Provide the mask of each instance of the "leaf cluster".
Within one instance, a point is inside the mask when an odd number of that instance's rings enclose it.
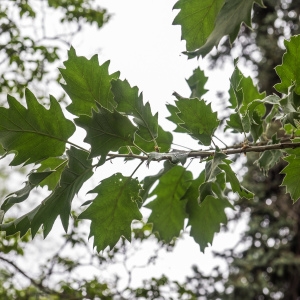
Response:
[[[98,251],[114,247],[121,237],[131,241],[131,225],[133,221],[144,219],[141,208],[151,209],[148,221],[159,238],[168,244],[185,230],[185,223],[190,229],[190,234],[199,245],[202,251],[212,242],[215,233],[220,231],[220,225],[227,222],[225,208],[234,208],[225,193],[228,189],[241,198],[252,199],[254,195],[240,184],[240,180],[233,170],[229,155],[256,152],[262,153],[256,163],[266,172],[283,157],[290,164],[282,171],[285,175],[283,183],[295,202],[300,198],[300,191],[297,184],[300,141],[297,137],[300,120],[299,109],[300,103],[298,70],[291,67],[291,62],[299,60],[297,54],[300,44],[300,37],[296,36],[285,42],[286,50],[282,65],[277,67],[276,71],[282,81],[275,86],[279,95],[267,95],[258,91],[251,78],[243,76],[236,63],[230,82],[228,115],[224,128],[218,114],[204,98],[206,78],[199,67],[187,81],[191,89],[191,97],[183,97],[175,92],[175,103],[166,105],[170,115],[167,119],[177,125],[173,133],[165,131],[159,123],[158,113],[153,114],[149,102],[145,102],[137,87],[132,87],[127,80],[119,80],[119,72],[109,73],[109,60],[100,66],[96,55],[89,59],[77,55],[73,46],[68,53],[68,57],[60,71],[64,81],[63,88],[72,102],[65,109],[74,116],[73,121],[66,118],[57,100],[51,95],[49,109],[45,108],[28,89],[25,93],[27,108],[10,95],[7,100],[9,108],[0,107],[0,142],[5,152],[15,154],[10,166],[33,164],[33,169],[30,173],[24,187],[6,197],[0,208],[2,216],[17,203],[27,200],[32,189],[47,185],[51,194],[32,210],[13,221],[1,224],[0,229],[10,235],[20,231],[23,236],[29,229],[33,237],[42,226],[45,237],[49,234],[56,219],[60,217],[63,227],[67,232],[73,199],[86,181],[92,177],[96,168],[100,168],[108,162],[118,158],[140,160],[130,176],[125,176],[119,172],[103,180],[88,193],[97,195],[93,199],[85,202],[82,206],[88,206],[77,218],[91,220],[90,237],[94,237],[94,245]],[[211,1],[198,2],[179,0],[174,8],[181,10],[173,22],[182,26],[183,36],[187,41],[189,57],[207,54],[225,35],[229,35],[232,42],[236,38],[241,22],[251,26],[251,10],[254,2],[262,6],[262,1]],[[197,141],[202,148],[189,151],[172,149],[172,140],[175,133],[186,135]],[[145,161],[148,168],[152,161],[164,161],[164,166],[156,175],[146,176],[142,179],[134,178],[134,174]],[[75,144],[69,140],[79,126],[86,131],[84,141],[90,146],[88,150],[79,143]],[[204,164],[204,170],[194,177],[186,164],[189,157]],[[233,140],[237,137],[241,143],[229,146],[215,135],[221,130],[230,132]],[[283,132],[283,138],[276,135],[268,136],[270,127],[275,122],[280,122]],[[211,25],[205,15],[200,15],[195,19],[188,17],[197,10],[208,13],[215,22]],[[194,33],[199,31],[198,20],[207,25],[206,36],[199,36]],[[232,23],[227,26],[229,16]]]

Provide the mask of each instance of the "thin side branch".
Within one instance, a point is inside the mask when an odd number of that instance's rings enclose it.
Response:
[[[264,152],[269,150],[273,150],[290,149],[300,148],[300,142],[294,143],[289,142],[285,143],[281,143],[269,145],[251,145],[241,146],[238,148],[225,149],[221,150],[224,154],[228,155],[239,154],[244,154],[248,152]],[[181,151],[181,153],[186,152],[188,157],[195,158],[199,157],[203,159],[214,155],[216,150],[202,151],[193,150],[191,151]],[[112,159],[120,157],[123,158],[135,158],[144,161],[148,159],[148,156],[137,155],[132,153],[126,154],[117,154],[109,153],[108,156]],[[160,160],[168,160],[167,154],[164,158],[163,154]]]

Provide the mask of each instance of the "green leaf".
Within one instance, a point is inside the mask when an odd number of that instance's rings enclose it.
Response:
[[[245,131],[241,118],[240,114],[236,112],[235,112],[230,115],[229,120],[226,120],[226,125],[225,130],[230,129],[234,130],[232,131],[234,132],[236,131],[240,133],[246,132]]]
[[[151,110],[149,102],[147,102],[144,106],[143,101],[143,95],[138,93],[138,88],[130,86],[127,80],[122,81],[120,80],[112,80],[112,91],[114,95],[114,99],[118,104],[116,109],[120,112],[134,117],[133,120],[138,126],[139,129],[136,133],[142,138],[147,141],[152,141],[156,139],[158,135],[158,112],[153,117]]]
[[[209,195],[205,199],[199,206],[197,198],[188,198],[187,207],[187,212],[189,215],[189,219],[188,226],[192,226],[191,227],[190,235],[194,238],[195,242],[199,244],[202,253],[208,244],[212,244],[215,233],[220,231],[220,223],[227,224],[227,219],[226,215],[224,211],[226,207],[232,207],[228,200],[220,199],[214,197]]]
[[[92,115],[92,109],[97,109],[97,104],[99,104],[107,109],[112,110],[115,104],[111,90],[111,80],[119,77],[119,71],[109,75],[108,69],[110,62],[108,61],[101,65],[99,64],[97,55],[94,55],[89,61],[87,58],[76,55],[75,49],[72,46],[68,53],[68,60],[64,62],[65,69],[60,69],[60,71],[66,83],[67,84],[62,84],[62,86],[71,99],[72,103],[67,108],[68,111],[77,116],[83,114],[88,115]]]
[[[244,77],[242,73],[237,66],[236,64],[233,72],[230,78],[230,83],[229,96],[230,94],[229,101],[232,106],[229,108],[232,108],[238,110],[240,107],[242,103],[243,99],[243,92],[240,88],[240,83],[241,81]]]
[[[279,83],[274,86],[277,91],[288,95],[289,88],[291,85],[295,85],[295,92],[300,96],[300,72],[299,68],[300,60],[299,54],[300,48],[300,35],[296,35],[291,37],[289,41],[285,40],[284,44],[286,48],[286,52],[283,56],[283,63],[275,68],[276,71],[281,80],[281,83]]]
[[[209,243],[212,244],[213,238],[215,233],[220,231],[220,223],[227,223],[227,218],[224,210],[227,206],[233,208],[229,201],[225,198],[219,198],[208,195],[205,199],[200,205],[198,204],[199,192],[199,186],[202,186],[205,182],[205,172],[203,171],[196,179],[191,181],[191,184],[186,193],[184,197],[188,201],[187,203],[186,210],[188,214],[188,225],[186,226],[191,226],[190,234],[199,245],[202,252],[203,252]]]
[[[185,207],[187,202],[181,197],[183,197],[191,183],[189,182],[192,178],[192,174],[184,168],[180,166],[175,166],[159,178],[158,184],[149,197],[156,195],[156,199],[144,206],[152,210],[151,214],[148,220],[148,223],[153,223],[153,232],[158,232],[161,239],[168,243],[175,237],[178,237],[183,227],[186,216]]]
[[[200,55],[205,56],[212,50],[214,46],[217,46],[223,36],[229,36],[230,43],[233,43],[238,34],[240,29],[241,23],[246,23],[244,24],[251,28],[251,17],[252,7],[254,3],[264,6],[261,0],[226,0],[224,4],[216,18],[215,25],[213,31],[209,35],[204,45],[200,45],[200,48],[195,51],[185,53],[191,58],[196,56],[199,57]],[[193,9],[195,10],[198,8],[194,5]],[[194,27],[197,22],[193,21]],[[218,2],[218,5],[222,4]],[[214,1],[210,1],[213,3]]]
[[[149,198],[149,192],[154,183],[164,174],[169,171],[169,170],[175,166],[175,165],[171,163],[168,160],[164,162],[164,168],[162,169],[155,175],[146,176],[143,180],[142,183],[142,188],[140,191],[140,195],[143,201],[144,203],[146,199]]]
[[[182,31],[182,39],[186,41],[186,47],[189,51],[197,49],[204,45],[207,39],[213,30],[216,17],[222,6],[225,0],[201,0],[203,1],[195,0],[180,0],[174,5],[173,9],[180,9],[178,14],[173,21],[173,25],[181,25]]]
[[[165,131],[162,127],[158,125],[158,135],[156,139],[156,144],[158,145],[160,152],[167,152],[170,150],[173,139],[173,135],[169,132]],[[155,150],[153,142],[154,141],[148,142],[143,139],[138,135],[135,135],[135,144],[148,153],[153,151],[154,150]]]
[[[269,169],[270,169],[278,163],[283,154],[282,151],[278,150],[268,150],[264,152],[263,152],[258,159],[254,162],[264,173],[266,176]]]
[[[199,67],[193,71],[193,75],[188,79],[186,80],[191,90],[191,93],[190,98],[192,98],[196,97],[200,99],[208,90],[204,88],[205,85],[208,79],[203,72]]]
[[[224,153],[220,152],[216,152],[212,159],[206,162],[205,169],[205,182],[210,181],[215,181],[218,174],[221,173],[219,166],[223,161],[226,157],[226,156]]]
[[[25,186],[21,189],[8,195],[7,195],[5,199],[0,207],[0,209],[6,212],[11,208],[14,204],[23,202],[27,199],[32,189],[34,189],[42,181],[54,172],[52,171],[47,171],[45,172],[32,172],[28,177],[28,181],[25,182]]]
[[[171,115],[170,116],[165,119],[167,119],[177,125],[177,128],[173,131],[176,132],[182,133],[186,133],[190,132],[188,130],[184,128],[177,124],[181,124],[183,122],[178,116],[179,110],[176,106],[169,104],[166,105],[166,106]]]
[[[241,105],[239,110],[243,115],[246,114],[247,109],[249,105],[250,104],[254,101],[258,99],[264,99],[266,95],[265,91],[264,93],[259,93],[257,86],[254,85],[252,78],[243,76],[240,82],[238,89],[241,89],[243,92],[243,96],[242,105]],[[264,105],[260,105],[255,107],[255,111],[261,116],[263,116],[264,115],[266,110]]]
[[[61,175],[66,166],[69,160],[65,159],[56,157],[51,157],[39,163],[42,165],[36,170],[39,171],[45,171],[50,170],[52,171],[50,175],[40,182],[38,185],[42,187],[47,186],[50,191],[54,190],[59,181],[61,177]]]
[[[15,166],[23,163],[26,164],[35,163],[52,156],[59,156],[63,154],[65,150],[65,145],[68,139],[75,131],[75,127],[73,123],[65,118],[59,104],[54,97],[50,96],[50,107],[48,110],[38,102],[34,95],[28,89],[25,92],[26,97],[27,109],[18,102],[15,98],[8,96],[7,100],[10,108],[0,107],[0,142],[5,150],[16,152],[16,154],[10,165]]]
[[[212,136],[214,132],[219,124],[217,117],[217,113],[212,111],[211,104],[206,104],[204,100],[200,100],[196,98],[192,99],[180,99],[176,101],[176,105],[179,110],[178,117],[183,121],[179,125],[190,132],[187,132],[194,138],[198,140],[201,145],[209,146],[211,143]]]
[[[229,160],[223,160],[224,163],[220,164],[219,167],[219,168],[225,172],[226,178],[226,182],[230,183],[232,191],[239,194],[240,197],[248,199],[253,199],[254,195],[240,184],[240,182],[237,177],[236,175],[231,168],[230,165],[233,162]]]
[[[100,164],[104,164],[107,154],[111,151],[117,151],[120,147],[125,146],[133,146],[134,136],[135,130],[136,132],[136,127],[132,124],[128,118],[122,115],[116,111],[111,112],[108,110],[99,106],[97,112],[93,110],[92,117],[85,115],[81,115],[79,118],[75,119],[75,123],[86,130],[87,133],[84,141],[91,145],[91,150],[90,157],[92,158],[101,155]]]
[[[283,186],[286,186],[286,192],[289,193],[294,203],[300,198],[300,186],[299,182],[300,174],[300,167],[299,169],[300,161],[300,156],[291,155],[284,158],[284,160],[288,162],[288,164],[281,172],[281,174],[285,174],[285,176],[282,183]]]
[[[84,182],[88,180],[92,175],[92,160],[88,160],[88,153],[84,151],[71,147],[71,149],[67,151],[67,155],[69,158],[68,166],[64,170],[61,175],[60,184],[47,198],[43,200],[41,204],[28,213],[17,219],[12,222],[0,225],[0,229],[6,232],[7,235],[11,235],[20,232],[22,237],[30,228],[33,238],[42,225],[43,225],[44,238],[48,235],[51,230],[56,219],[59,215],[65,231],[67,231],[69,222],[69,218],[71,210],[71,202],[80,189]]]
[[[92,203],[84,212],[79,215],[79,219],[87,219],[91,220],[91,224],[90,237],[94,235],[94,245],[98,251],[104,250],[108,245],[112,249],[121,237],[122,235],[129,241],[131,241],[131,224],[133,220],[141,220],[142,216],[136,203],[139,199],[138,195],[140,187],[138,180],[128,177],[124,177],[121,173],[116,173],[110,177],[101,181],[99,185],[88,193],[97,193],[96,197]]]

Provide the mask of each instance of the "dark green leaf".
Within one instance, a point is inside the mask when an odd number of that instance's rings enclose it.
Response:
[[[280,150],[270,150],[263,152],[260,156],[258,160],[255,161],[255,163],[266,175],[269,170],[270,169],[278,163],[283,154]]]
[[[180,9],[178,14],[173,21],[173,25],[181,25],[182,31],[182,39],[186,40],[186,47],[188,51],[194,50],[199,48],[204,45],[207,39],[213,30],[215,22],[217,15],[221,8],[225,0],[205,0],[201,1],[197,0],[180,0],[174,5],[173,9]]]
[[[153,232],[158,232],[161,239],[168,243],[175,237],[178,237],[183,227],[186,214],[185,210],[186,202],[182,197],[183,197],[191,183],[189,182],[192,178],[192,174],[184,168],[180,166],[175,166],[161,176],[159,180],[158,184],[149,197],[156,195],[156,199],[147,204],[145,207],[150,208],[152,211],[148,221],[149,223],[153,223]]]
[[[117,173],[106,179],[102,180],[100,184],[89,193],[97,193],[96,197],[92,203],[83,213],[79,215],[79,219],[88,219],[92,221],[91,224],[90,237],[94,235],[94,244],[99,252],[108,246],[113,248],[122,235],[129,241],[131,240],[131,224],[133,220],[141,220],[142,216],[136,203],[139,199],[138,195],[140,188],[139,182],[135,179],[129,177],[125,177],[121,174]]]
[[[38,184],[42,187],[47,186],[50,191],[54,190],[60,179],[62,173],[66,166],[69,160],[56,157],[51,157],[41,162],[41,166],[36,170],[39,171],[44,171],[51,170],[52,172],[49,176]]]
[[[22,237],[30,228],[33,238],[42,225],[45,238],[49,234],[57,217],[60,216],[65,231],[67,231],[71,209],[71,202],[80,189],[84,182],[92,176],[92,160],[88,160],[88,153],[73,147],[67,151],[67,155],[69,158],[68,167],[65,168],[61,175],[60,184],[47,198],[43,200],[41,204],[28,213],[12,222],[0,225],[0,229],[6,232],[7,235],[11,235],[20,232]]]
[[[167,159],[174,164],[176,164],[180,162],[183,166],[184,165],[188,157],[189,152],[185,151],[173,151],[169,153],[164,153],[152,152],[148,153],[147,166],[149,166],[150,162],[153,161],[159,161]]]
[[[200,99],[208,90],[204,88],[205,85],[208,79],[203,72],[199,67],[193,71],[193,75],[187,80],[187,82],[191,90],[191,93],[190,98],[192,98],[196,97]]]
[[[109,75],[108,69],[110,61],[108,61],[101,65],[99,65],[97,54],[95,55],[89,60],[84,57],[77,56],[74,48],[72,46],[68,53],[68,60],[64,62],[65,69],[59,69],[66,83],[62,85],[64,89],[72,100],[72,103],[67,107],[68,111],[77,116],[82,114],[91,115],[93,109],[97,109],[97,104],[99,104],[107,109],[112,110],[115,105],[111,91],[111,80],[119,77],[119,71]]]
[[[190,132],[188,130],[184,128],[177,124],[182,124],[183,122],[178,116],[179,110],[176,106],[169,104],[166,105],[166,106],[171,115],[170,116],[165,119],[167,119],[177,125],[177,128],[173,131],[176,132],[182,133],[186,133]]]
[[[274,86],[276,89],[278,91],[285,94],[288,94],[290,85],[295,85],[295,92],[300,96],[300,71],[299,67],[300,61],[299,53],[300,49],[300,35],[291,37],[289,41],[285,40],[284,44],[286,48],[286,52],[283,56],[283,61],[282,65],[276,67],[275,69],[277,73],[281,80],[281,83],[279,83]]]
[[[100,164],[102,164],[105,162],[106,156],[110,151],[117,151],[120,147],[125,146],[133,146],[134,136],[135,130],[136,132],[136,127],[132,124],[128,118],[122,115],[116,111],[111,112],[108,110],[99,106],[97,112],[93,110],[92,117],[85,115],[81,115],[79,118],[75,119],[75,123],[86,130],[87,133],[84,141],[91,145],[91,150],[90,157],[92,158],[101,155]]]
[[[219,167],[219,168],[225,172],[226,178],[226,182],[230,183],[232,191],[239,194],[240,197],[248,199],[252,199],[254,195],[252,193],[242,186],[236,175],[231,168],[230,165],[232,162],[229,160],[223,160],[224,163],[220,164]]]
[[[229,35],[230,43],[234,43],[233,42],[237,36],[240,29],[241,23],[246,23],[244,24],[251,28],[251,15],[252,7],[255,2],[262,6],[263,4],[261,0],[226,0],[224,4],[216,18],[215,25],[213,31],[209,35],[204,45],[200,45],[200,47],[198,50],[191,52],[187,52],[189,57],[193,57],[202,55],[203,56],[207,55],[213,48],[215,46],[217,46],[222,37]],[[211,4],[216,3],[220,4],[222,3],[210,0]],[[200,5],[204,8],[203,4],[198,2],[198,5]],[[194,5],[193,9],[197,9],[196,5]],[[197,21],[193,21],[194,27]]]
[[[286,192],[289,193],[294,203],[300,198],[300,186],[299,182],[300,174],[300,167],[299,169],[300,161],[300,156],[290,155],[283,159],[288,162],[288,164],[281,172],[281,173],[286,175],[283,180],[282,185],[286,186]]]
[[[241,118],[240,114],[236,112],[235,112],[230,115],[229,120],[226,121],[226,126],[225,130],[230,129],[234,130],[232,131],[236,131],[240,133],[241,133],[245,132]]]
[[[134,122],[138,125],[138,129],[137,134],[142,138],[147,141],[152,141],[156,139],[158,134],[158,112],[153,117],[151,110],[149,102],[147,102],[144,106],[142,92],[140,95],[138,92],[138,88],[130,86],[127,80],[122,81],[120,80],[112,80],[112,91],[114,95],[114,99],[118,104],[116,109],[120,112],[134,117]]]
[[[211,142],[212,136],[217,127],[219,123],[217,117],[217,113],[212,111],[211,104],[206,104],[204,100],[200,100],[196,98],[192,99],[180,99],[176,101],[176,105],[179,110],[178,117],[183,121],[179,125],[188,131],[191,136],[199,141],[199,143],[208,146],[212,143]]]
[[[143,181],[143,187],[141,191],[140,189],[140,195],[144,203],[149,196],[149,192],[154,183],[164,174],[174,167],[174,164],[170,163],[168,160],[164,162],[164,168],[162,169],[155,175],[146,176]]]
[[[158,125],[158,135],[156,139],[156,144],[158,145],[160,153],[161,152],[167,152],[170,150],[173,139],[173,135],[169,132],[165,131],[162,127]],[[149,142],[148,142],[143,139],[138,135],[136,135],[135,138],[135,144],[148,153],[153,151],[155,149],[153,141]]]
[[[63,154],[65,150],[65,145],[68,139],[75,131],[75,127],[73,123],[65,118],[58,102],[51,95],[50,100],[51,107],[48,110],[38,102],[34,95],[27,89],[25,93],[26,97],[27,109],[18,102],[15,98],[8,96],[9,108],[0,107],[0,142],[6,151],[14,151],[16,154],[10,165],[15,166],[24,163],[24,164],[35,163],[52,156],[59,156]]]
[[[232,207],[228,200],[221,199],[215,198],[212,196],[207,196],[203,202],[199,205],[196,198],[189,198],[187,205],[187,212],[189,215],[189,220],[188,224],[191,228],[190,234],[199,245],[202,252],[208,245],[212,243],[215,233],[220,231],[220,224],[223,223],[223,224],[227,223],[227,219],[226,215],[224,211],[226,207]]]

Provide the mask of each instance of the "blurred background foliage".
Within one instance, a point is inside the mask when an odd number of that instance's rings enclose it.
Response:
[[[242,199],[233,200],[237,212],[228,223],[238,222],[241,218],[248,219],[248,228],[242,235],[239,242],[235,247],[214,255],[223,259],[227,266],[227,272],[216,266],[209,275],[205,275],[194,265],[192,274],[183,282],[172,281],[163,275],[157,278],[148,278],[138,287],[132,288],[131,276],[134,269],[141,266],[125,266],[132,255],[132,251],[150,240],[154,241],[155,249],[144,267],[154,263],[162,249],[171,251],[175,245],[164,245],[156,240],[147,224],[137,223],[133,232],[135,239],[130,247],[122,240],[111,252],[93,253],[86,242],[87,238],[86,234],[80,231],[75,220],[70,233],[62,237],[61,249],[39,266],[39,272],[34,274],[21,268],[17,258],[22,257],[28,249],[28,234],[20,240],[17,235],[6,239],[0,236],[0,299],[7,299],[250,299],[300,299],[300,219],[299,200],[294,206],[282,187],[278,187],[283,178],[280,172],[284,166],[284,161],[275,166],[264,176],[255,163],[259,154],[248,154],[246,165],[247,171],[242,183],[257,195],[253,201]],[[31,1],[20,0],[0,2],[0,101],[4,103],[7,92],[22,97],[25,87],[29,86],[41,97],[48,94],[49,83],[58,82],[59,76],[55,69],[60,60],[63,49],[67,49],[75,35],[79,34],[84,26],[96,26],[100,29],[110,18],[106,10],[96,6],[94,1],[80,0],[70,2],[54,0],[40,1],[40,6],[36,7]],[[274,69],[281,61],[284,51],[283,40],[299,33],[300,0],[264,0],[265,8],[254,5],[253,24],[253,31],[243,25],[238,38],[232,48],[226,39],[210,57],[210,69],[222,68],[226,61],[232,61],[232,57],[239,57],[240,64],[252,69],[260,90],[271,94],[275,92],[272,86],[279,81]],[[121,277],[113,273],[110,279],[97,277],[90,279],[74,275],[81,268],[89,267],[105,270],[109,265],[121,262],[125,268],[128,280],[126,286],[120,287]],[[60,25],[56,35],[49,35],[46,22],[50,11],[55,11]],[[64,250],[68,248],[77,249],[84,249],[85,260],[71,258]],[[273,128],[274,132],[280,129],[280,123],[277,128]]]

